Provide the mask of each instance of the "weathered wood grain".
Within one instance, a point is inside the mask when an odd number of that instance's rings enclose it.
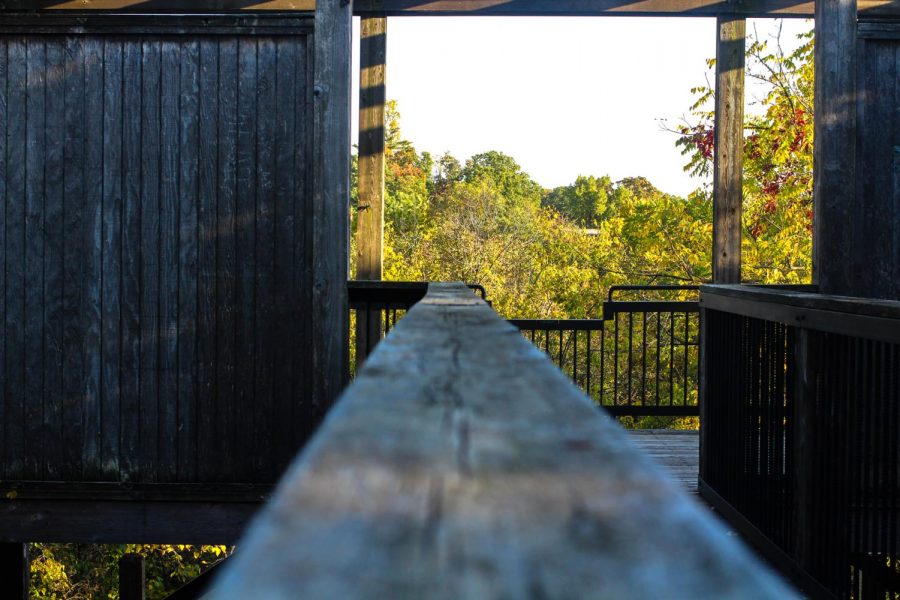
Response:
[[[103,114],[98,110],[84,112],[85,131],[84,149],[85,163],[85,193],[84,202],[85,228],[83,234],[83,247],[85,267],[85,300],[82,306],[81,323],[84,332],[83,351],[85,357],[84,436],[82,476],[89,480],[99,480],[101,476],[101,429],[102,317],[101,285],[102,281],[102,218],[103,214],[102,191]],[[85,68],[85,106],[103,106],[103,41],[96,38],[87,38],[85,42],[84,64]]]
[[[298,48],[297,72],[297,88],[305,90],[302,101],[295,102],[294,171],[296,177],[293,195],[293,213],[295,222],[303,222],[310,218],[313,208],[313,179],[311,166],[313,153],[313,115],[314,61],[315,55],[313,43]],[[316,403],[313,397],[312,362],[308,360],[291,366],[294,400],[291,404],[290,421],[307,439],[317,427],[321,418],[315,411]],[[292,292],[305,302],[312,303],[313,271],[313,262],[304,258],[311,255],[313,244],[313,235],[310,227],[298,227],[295,231],[293,251],[294,266],[291,279]],[[310,318],[303,318],[303,303],[299,302],[291,305],[296,312],[291,320],[295,327],[296,339],[310,340],[312,335],[312,324]]]
[[[219,403],[224,403],[224,410],[216,411],[217,416],[216,455],[218,459],[218,480],[224,480],[232,466],[236,442],[235,431],[236,379],[235,356],[236,341],[235,332],[237,316],[235,287],[236,269],[236,244],[237,230],[235,196],[237,187],[236,176],[236,155],[238,116],[237,90],[238,40],[225,40],[219,44],[218,81],[218,136],[219,164],[217,210],[217,226],[214,234],[218,244],[217,251],[217,397]]]
[[[16,36],[0,32],[0,206],[0,474],[5,481],[209,482],[272,483],[322,416],[309,396],[312,217],[310,211],[311,86],[307,33],[285,24],[283,36],[242,30],[199,38],[185,33],[125,35],[113,23],[101,31],[64,30]]]
[[[714,155],[713,200],[713,231],[712,270],[714,283],[741,283],[742,200],[742,182],[745,40],[746,22],[743,18],[718,17],[717,23]]]
[[[386,97],[386,52],[387,18],[362,18],[360,26],[360,57],[359,142],[358,147],[359,161],[357,221],[357,280],[378,280],[382,278],[384,218],[384,116]]]
[[[25,45],[23,39],[9,39],[7,45],[7,100],[6,129],[7,133],[6,186],[6,224],[7,230],[5,256],[6,265],[6,315],[5,330],[7,386],[5,392],[6,415],[5,424],[5,450],[7,475],[22,472],[24,465],[25,431],[25,393],[24,370],[25,352],[16,350],[24,348],[25,282],[25,203],[24,199],[25,179],[25,92],[26,88]]]
[[[301,268],[295,262],[294,250],[298,234],[296,224],[303,219],[296,215],[298,200],[304,198],[302,190],[298,193],[296,184],[304,180],[294,167],[296,157],[297,105],[304,105],[304,99],[297,98],[296,90],[305,83],[298,80],[298,64],[302,56],[298,45],[279,39],[276,43],[276,60],[275,103],[276,115],[274,135],[274,276],[276,281],[274,302],[277,309],[277,325],[272,333],[274,344],[278,347],[289,345],[291,339],[299,339],[299,324],[302,319],[295,311],[301,302],[299,289],[295,284],[296,272]],[[293,405],[301,401],[294,384],[295,363],[287,353],[279,352],[273,358],[273,371],[274,403],[272,415],[273,439],[273,460],[280,465],[287,465],[296,449],[289,444],[290,430],[296,426],[292,419]]]
[[[385,162],[384,149],[386,86],[387,17],[367,17],[361,20],[360,31],[358,182],[357,225],[356,229],[357,265],[356,280],[382,280],[383,267],[384,208]],[[355,353],[357,364],[361,364],[368,353],[370,341],[380,339],[382,328],[381,310],[362,310],[356,312],[356,344]]]
[[[653,459],[674,482],[683,490],[691,494],[696,494],[699,474],[699,431],[661,430],[629,430],[628,435],[633,444]]]
[[[7,433],[5,424],[7,411],[6,402],[7,398],[8,374],[6,368],[6,268],[0,268],[0,339],[0,385],[0,451],[6,452]],[[1,135],[0,140],[0,249],[5,255],[7,235],[6,229],[7,199],[7,189],[6,182],[7,176],[6,135]],[[7,132],[8,124],[8,108],[7,85],[8,57],[6,40],[2,40],[0,44],[0,127]],[[0,477],[4,476],[4,469],[0,465]]]
[[[897,40],[867,38],[857,40],[857,94],[856,115],[857,135],[855,204],[849,208],[853,253],[843,259],[850,265],[843,268],[850,270],[853,295],[900,300],[900,281],[895,275],[900,269],[900,225],[900,211],[897,202],[900,191],[896,185],[897,175],[900,171],[900,121],[897,117],[896,83],[898,78],[897,49],[900,45]]]
[[[141,41],[142,73],[142,90],[140,99],[141,121],[141,296],[140,311],[141,317],[140,438],[140,471],[148,471],[148,478],[153,481],[158,479],[158,471],[154,468],[159,457],[160,409],[159,399],[160,359],[159,342],[160,338],[160,223],[161,217],[160,194],[160,127],[160,49],[158,40],[146,39]]]
[[[115,480],[119,477],[121,441],[118,426],[121,416],[121,338],[120,334],[121,314],[122,215],[123,183],[122,158],[123,107],[122,100],[123,44],[120,40],[103,40],[102,171],[101,307],[101,402],[100,425],[101,460],[100,469],[104,480]]]
[[[893,223],[900,221],[900,142],[891,149],[892,163],[892,191],[891,195],[893,212]],[[893,267],[891,279],[894,284],[895,293],[893,298],[900,299],[900,227],[894,226],[892,230],[892,236],[891,245],[893,253]],[[893,78],[895,86],[894,93],[894,128],[900,128],[900,78],[895,74]],[[895,44],[894,50],[896,68],[900,69],[900,44]],[[900,30],[898,34],[896,39],[900,39]]]
[[[136,480],[140,471],[141,394],[142,318],[142,221],[143,216],[141,191],[142,119],[126,119],[123,125],[123,149],[124,189],[123,212],[122,320],[122,430],[121,434],[122,458],[120,465],[121,478],[126,481]],[[126,106],[141,106],[142,84],[142,49],[140,44],[125,44],[123,51],[123,101]]]
[[[57,479],[62,475],[63,437],[63,349],[64,237],[67,233],[65,227],[63,166],[65,111],[65,59],[64,38],[47,39],[45,49],[45,119],[44,136],[46,148],[44,171],[44,232],[45,240],[43,254],[44,288],[44,333],[43,337],[44,369],[44,435],[48,459],[44,460],[43,472],[46,479]]]
[[[234,442],[235,450],[229,469],[244,473],[252,472],[253,456],[241,450],[251,445],[255,434],[252,426],[256,401],[255,388],[255,365],[257,360],[255,310],[256,276],[256,218],[257,190],[256,181],[257,127],[253,118],[257,110],[257,45],[254,39],[239,39],[237,51],[237,115],[235,217],[235,286],[236,304],[235,363]]]
[[[25,448],[43,447],[46,440],[44,436],[44,339],[44,279],[43,262],[45,237],[44,218],[44,168],[46,147],[44,143],[45,103],[45,65],[46,51],[44,41],[29,41],[25,43],[26,90],[25,95],[25,158],[24,187],[25,194],[24,251],[24,266],[26,275],[24,283],[24,362]],[[43,457],[37,453],[25,453],[25,478],[43,478]]]
[[[217,279],[218,217],[217,213],[218,175],[218,76],[219,48],[216,42],[207,38],[200,41],[199,103],[198,186],[198,300],[196,325],[197,329],[197,384],[196,391],[197,413],[197,476],[202,480],[211,481],[220,469],[217,454],[217,415],[215,408],[218,387],[217,372]]]
[[[277,114],[276,95],[277,56],[274,40],[261,38],[257,43],[257,96],[256,139],[256,192],[255,237],[256,269],[254,302],[255,306],[255,345],[256,349],[254,379],[256,383],[252,430],[256,444],[252,469],[262,477],[272,479],[277,476],[273,472],[272,440],[274,401],[274,358],[273,331],[281,325],[274,315],[275,289],[275,247],[277,243],[275,224],[275,166],[274,161],[275,123]]]
[[[191,481],[197,479],[198,439],[198,354],[199,287],[201,283],[198,260],[200,199],[198,195],[200,128],[199,104],[203,101],[200,95],[200,41],[193,41],[180,46],[179,144],[181,155],[179,163],[178,236],[179,253],[178,262],[178,282],[177,333],[178,337],[177,464],[177,481]]]
[[[541,353],[462,284],[432,284],[428,296],[412,309],[374,353],[280,485],[274,500],[253,526],[213,590],[212,598],[625,598],[629,597],[726,598],[790,598],[792,594],[639,452],[614,422],[601,414]]]
[[[160,235],[159,242],[159,326],[157,343],[159,347],[159,438],[157,470],[161,481],[177,481],[178,415],[178,350],[180,333],[178,328],[179,272],[179,173],[182,154],[179,136],[180,120],[180,49],[183,42],[164,37],[159,46],[160,62],[159,95],[160,99],[159,218]]]
[[[311,163],[312,177],[312,288],[310,344],[312,351],[312,399],[320,405],[314,409],[323,415],[340,393],[348,376],[348,344],[349,336],[347,290],[349,243],[348,235],[349,227],[348,211],[349,201],[350,162],[347,150],[350,146],[350,123],[352,0],[331,0],[317,7],[315,15],[313,108],[312,149]]]

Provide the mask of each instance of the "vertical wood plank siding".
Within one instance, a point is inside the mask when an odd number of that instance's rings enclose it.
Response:
[[[0,476],[5,480],[273,483],[317,424],[309,377],[312,284],[309,252],[312,235],[309,159],[311,140],[310,30],[170,35],[85,31],[0,36],[0,417]]]
[[[850,220],[854,247],[849,267],[853,295],[895,299],[900,299],[900,130],[898,61],[900,57],[900,40],[859,39],[857,43],[857,88],[856,203],[849,208],[852,212]]]

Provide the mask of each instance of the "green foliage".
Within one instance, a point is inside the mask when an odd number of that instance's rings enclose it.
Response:
[[[540,185],[533,181],[529,175],[523,172],[513,158],[497,151],[490,151],[474,156],[467,160],[465,165],[461,172],[462,181],[472,183],[490,181],[496,188],[496,199],[506,205],[507,210],[517,207],[529,208],[533,209],[539,206],[543,191]]]
[[[593,227],[606,215],[612,184],[610,177],[578,176],[574,184],[555,188],[543,197],[543,205],[555,210],[572,222],[583,227]]]
[[[678,282],[699,283],[710,277],[711,228],[711,204],[707,195],[701,192],[693,194],[686,199],[666,194],[656,189],[643,178],[633,178],[619,182],[610,199],[611,208],[609,216],[602,224],[601,233],[607,241],[608,253],[600,267],[608,274],[609,285],[634,283],[649,284]]]
[[[609,176],[580,176],[570,185],[543,191],[511,157],[495,151],[475,155],[464,163],[446,153],[435,162],[399,136],[399,116],[392,105],[389,148],[387,171],[390,184],[386,199],[385,277],[396,280],[458,280],[485,284],[499,314],[512,318],[598,318],[609,286],[624,284],[701,283],[711,278],[712,201],[710,188],[702,185],[685,199],[661,192],[643,177],[630,177],[614,183]],[[796,52],[769,51],[766,42],[752,41],[748,49],[748,74],[769,84],[761,114],[748,117],[746,124],[743,239],[744,279],[769,283],[804,282],[810,278],[812,152],[812,40],[809,34]],[[691,111],[698,122],[680,127],[676,145],[688,160],[685,169],[700,178],[711,174],[714,138],[711,88],[697,87]],[[696,403],[696,355],[680,355],[676,394]],[[629,425],[696,427],[696,419],[639,419]]]
[[[814,68],[813,61],[813,33],[800,35],[801,45],[791,53],[785,53],[777,38],[772,49],[768,41],[751,38],[747,51],[747,76],[764,82],[769,90],[762,102],[763,113],[745,118],[744,171],[743,194],[742,278],[746,281],[765,283],[807,283],[811,280],[813,97]],[[697,99],[691,108],[697,123],[679,127],[680,138],[676,143],[690,160],[684,169],[694,174],[707,176],[712,170],[714,120],[711,108],[715,93],[708,86],[693,89]]]
[[[214,564],[226,557],[231,550],[223,546],[148,545],[34,544],[30,546],[31,558],[31,598],[61,600],[118,599],[118,560],[124,553],[136,553],[144,555],[147,581],[147,599],[152,600],[164,598]]]
[[[396,137],[387,140],[389,148],[401,147],[404,151],[387,153],[386,178],[393,183],[386,189],[385,279],[400,280],[459,280],[485,284],[498,311],[505,316],[525,318],[584,318],[597,317],[609,285],[683,281],[698,282],[709,276],[709,249],[711,245],[710,205],[708,197],[700,193],[684,199],[662,193],[643,177],[632,177],[614,184],[608,176],[581,176],[571,185],[544,192],[512,158],[499,152],[488,152],[472,157],[464,163],[447,154],[434,163],[425,155],[417,155],[411,143]],[[411,224],[405,211],[396,207],[409,206],[409,197],[416,197],[416,221]]]

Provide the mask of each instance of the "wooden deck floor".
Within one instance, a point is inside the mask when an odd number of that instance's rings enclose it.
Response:
[[[693,494],[697,494],[697,483],[699,472],[699,431],[645,430],[629,430],[632,440],[657,462],[667,470],[677,483]]]

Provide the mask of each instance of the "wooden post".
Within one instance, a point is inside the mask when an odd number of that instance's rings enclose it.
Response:
[[[380,280],[382,276],[383,248],[384,160],[384,121],[386,94],[385,90],[386,40],[386,30],[387,18],[361,18],[360,43],[360,90],[359,123],[359,196],[357,233],[358,253],[357,280]]]
[[[740,283],[741,279],[742,156],[743,148],[743,130],[745,35],[746,23],[744,19],[720,16],[717,20],[714,163],[713,202],[713,283]]]
[[[361,19],[360,42],[359,161],[357,231],[357,280],[381,280],[383,268],[384,190],[384,121],[386,94],[385,87],[386,63],[386,35],[387,19],[383,17],[367,17]],[[381,310],[358,311],[356,317],[356,360],[358,365],[366,358],[369,349],[381,336]]]
[[[123,555],[119,560],[119,596],[120,600],[144,600],[146,587],[145,582],[145,569],[144,558],[139,554],[129,553]]]
[[[14,600],[28,600],[29,596],[30,568],[28,545],[23,543],[0,543],[0,591],[2,596]]]
[[[856,0],[817,0],[815,4],[815,74],[814,193],[813,276],[822,293],[853,295],[853,268],[852,223],[859,216],[854,210],[856,199],[856,31],[857,10]]]
[[[313,356],[313,401],[322,415],[336,399],[348,379],[349,312],[347,290],[349,255],[350,107],[351,79],[352,0],[319,0],[315,10],[313,145],[312,167],[313,179],[312,209],[313,229],[312,239],[313,271],[311,344]]]

